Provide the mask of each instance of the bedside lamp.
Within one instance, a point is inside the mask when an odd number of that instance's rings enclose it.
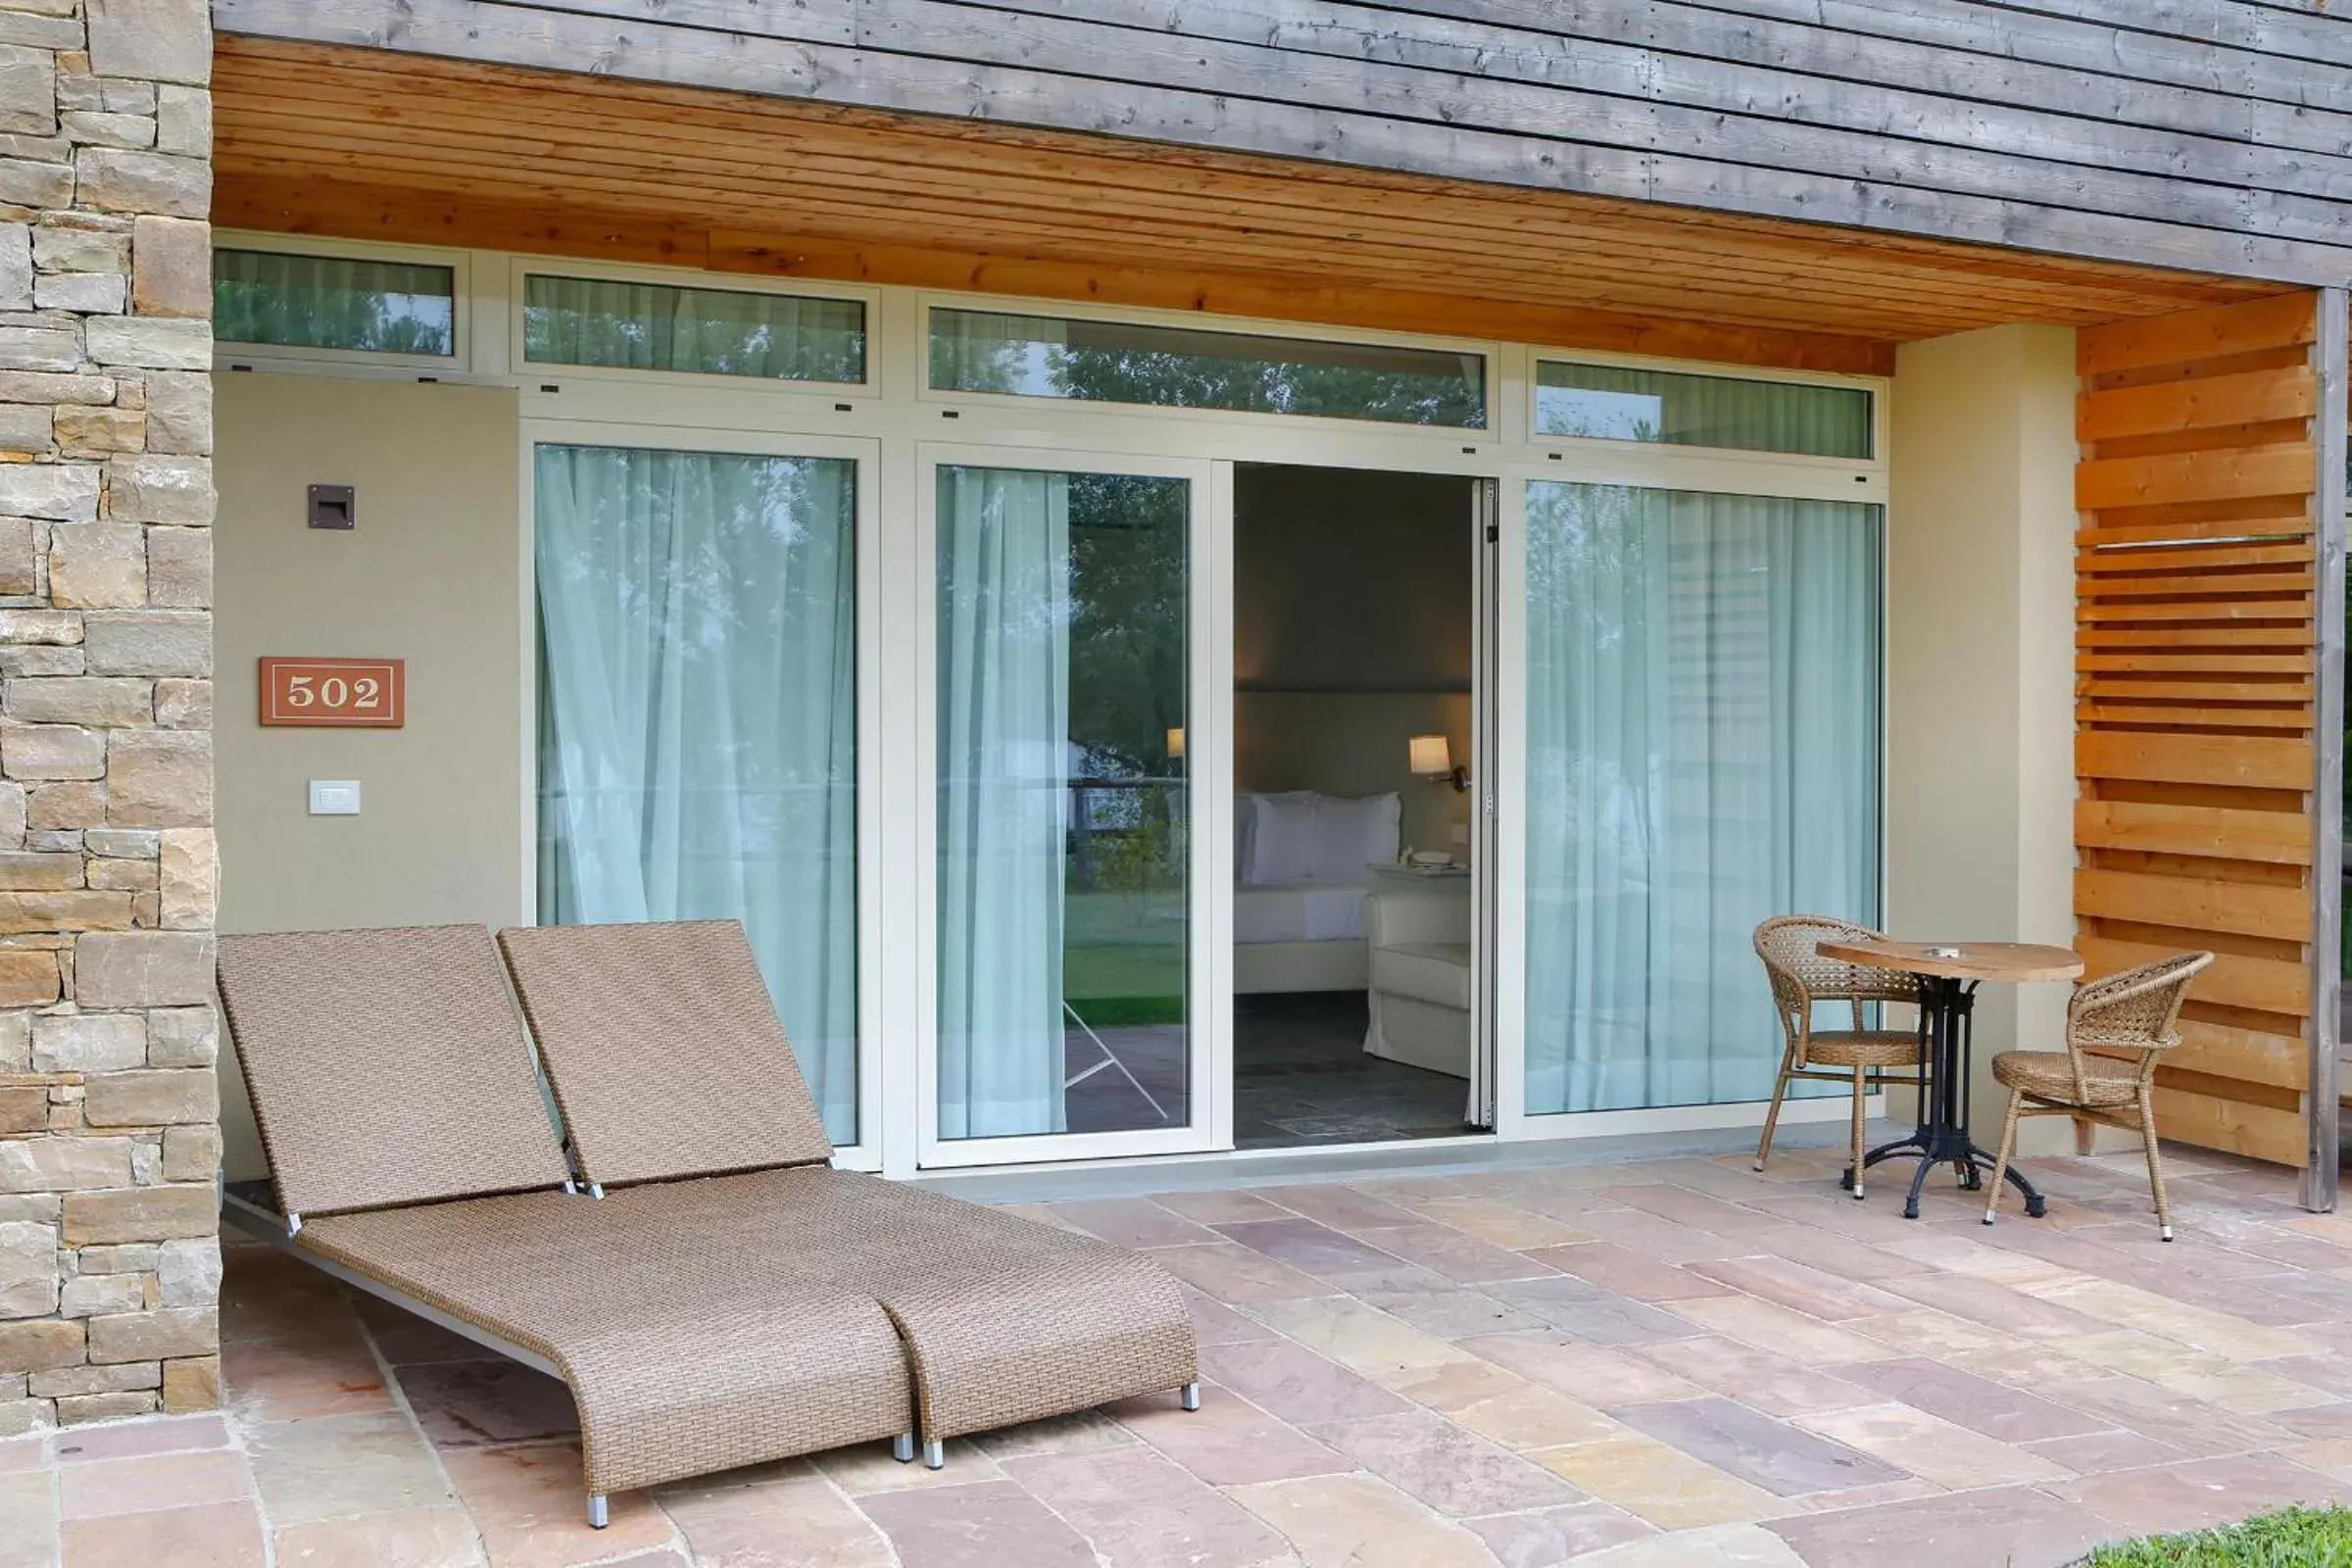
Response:
[[[1410,736],[1408,744],[1410,771],[1435,783],[1448,783],[1457,791],[1466,791],[1468,783],[1467,768],[1453,763],[1447,737],[1442,734]]]
[[[1186,755],[1186,732],[1182,725],[1166,729],[1165,742],[1166,755],[1173,761],[1182,761]]]

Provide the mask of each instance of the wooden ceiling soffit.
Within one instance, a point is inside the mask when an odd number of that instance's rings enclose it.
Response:
[[[989,293],[1301,322],[1831,372],[1891,374],[1894,345],[1867,337],[1378,287],[1275,270],[1221,270],[1106,254],[1082,259],[1042,253],[869,243],[857,238],[704,225],[678,215],[481,199],[403,185],[225,169],[216,188],[214,219],[220,227],[700,268],[723,271]]]

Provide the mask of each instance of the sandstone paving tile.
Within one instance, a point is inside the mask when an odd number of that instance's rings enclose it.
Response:
[[[223,1402],[241,1419],[281,1420],[391,1410],[392,1401],[373,1352],[355,1325],[336,1331],[260,1340],[229,1340],[220,1348]]]
[[[1489,1294],[1541,1320],[1542,1324],[1593,1344],[1634,1345],[1692,1336],[1694,1329],[1688,1320],[1652,1304],[1617,1295],[1568,1275],[1542,1279],[1494,1282],[1485,1287]]]
[[[377,1298],[361,1297],[354,1303],[359,1320],[384,1361],[396,1368],[424,1362],[479,1360],[487,1353],[480,1344]]]
[[[1480,1358],[1463,1346],[1416,1328],[1358,1299],[1342,1298],[1302,1302],[1269,1302],[1253,1309],[1253,1314],[1291,1340],[1335,1362],[1391,1388],[1408,1374],[1476,1363]]]
[[[1291,1211],[1248,1192],[1236,1190],[1209,1190],[1197,1192],[1175,1192],[1152,1195],[1150,1200],[1184,1218],[1204,1226],[1226,1221],[1282,1217]]]
[[[1735,1240],[1642,1209],[1626,1207],[1592,1211],[1578,1220],[1579,1227],[1602,1242],[1611,1243],[1654,1260],[1676,1265],[1744,1255],[1755,1250],[1749,1242]]]
[[[2352,1439],[2331,1438],[2301,1443],[2278,1451],[2284,1457],[2342,1482],[2352,1481]]]
[[[1230,1391],[1212,1386],[1204,1390],[1201,1408],[1192,1413],[1170,1408],[1158,1400],[1127,1400],[1109,1407],[1109,1413],[1148,1444],[1211,1486],[1232,1486],[1341,1472],[1353,1468],[1352,1462]]]
[[[446,1450],[440,1460],[478,1533],[490,1568],[562,1568],[671,1545],[674,1532],[668,1516],[643,1492],[619,1493],[609,1497],[609,1526],[601,1531],[589,1527],[584,1513],[586,1491],[578,1448],[565,1443]]]
[[[874,1524],[839,1492],[811,1473],[748,1486],[664,1489],[659,1502],[683,1538],[695,1560],[709,1568],[893,1568],[892,1548]]]
[[[874,1493],[957,1486],[1002,1475],[997,1464],[968,1439],[950,1439],[944,1446],[945,1467],[936,1471],[919,1462],[901,1462],[893,1456],[890,1444],[880,1442],[822,1451],[809,1459],[839,1489],[855,1497]]]
[[[1182,1287],[1197,1345],[1237,1343],[1273,1338],[1274,1332],[1254,1320],[1195,1289]]]
[[[2046,1490],[2081,1505],[2110,1523],[2119,1537],[2205,1529],[2296,1503],[2324,1504],[2352,1496],[2352,1484],[2275,1454],[2243,1454],[2078,1478]]]
[[[1950,1489],[2034,1484],[2070,1478],[2073,1473],[2045,1458],[1904,1403],[1888,1402],[1793,1416],[1795,1425],[1881,1459],[1901,1471]]]
[[[1140,1249],[1214,1242],[1215,1234],[1203,1226],[1143,1197],[1056,1202],[1048,1206],[1058,1219],[1081,1231],[1119,1246]]]
[[[2163,1390],[2137,1379],[2120,1375],[2051,1383],[2038,1387],[2044,1396],[2169,1446],[2184,1453],[2201,1457],[2276,1448],[2293,1444],[2293,1435],[2266,1418],[2238,1414]]]
[[[1728,1295],[1669,1302],[1670,1310],[1714,1333],[1770,1350],[1806,1365],[1832,1368],[1853,1362],[1884,1358],[1886,1346],[1842,1326],[1833,1325],[1761,1298],[1742,1295]]]
[[[11,1471],[0,1474],[0,1568],[52,1568],[59,1526],[55,1477],[45,1471]]]
[[[68,1520],[61,1526],[61,1568],[125,1568],[129,1565],[170,1564],[172,1568],[265,1568],[268,1550],[260,1514],[250,1499]]]
[[[1712,1335],[1632,1347],[1630,1352],[1705,1390],[1739,1399],[1769,1414],[1780,1415],[1851,1406],[1871,1401],[1874,1396],[1841,1377],[1817,1370],[1740,1342]]]
[[[1152,1260],[1216,1301],[1232,1306],[1269,1300],[1309,1298],[1334,1294],[1335,1286],[1236,1243],[1163,1249],[1154,1252]]]
[[[1679,1266],[1611,1242],[1597,1241],[1535,1250],[1528,1253],[1553,1268],[1608,1292],[1642,1301],[1655,1303],[1734,1294],[1732,1288]]]
[[[1293,1553],[1283,1536],[1199,1477],[1141,1446],[1122,1450],[1052,1455],[1009,1461],[1005,1467],[1012,1478],[1080,1535],[1106,1568],[1187,1568],[1212,1564],[1219,1568],[1250,1568],[1291,1562]]]
[[[35,1435],[0,1440],[0,1476],[44,1468],[47,1462],[47,1444],[44,1436]]]
[[[255,1484],[243,1454],[228,1450],[204,1450],[95,1462],[64,1467],[57,1478],[60,1515],[69,1520],[252,1498]]]
[[[633,1553],[621,1558],[599,1559],[595,1568],[697,1568],[685,1555],[675,1549],[664,1548]]]
[[[578,1431],[577,1409],[570,1392],[561,1381],[513,1360],[495,1358],[419,1364],[399,1369],[396,1377],[421,1430],[437,1448],[568,1437]]]
[[[356,1322],[351,1295],[329,1276],[268,1246],[223,1248],[220,1309],[220,1336],[224,1344],[236,1340],[307,1336]]]
[[[1481,1538],[1500,1568],[1556,1568],[1571,1561],[1586,1561],[1604,1548],[1658,1536],[1656,1528],[1608,1503],[1590,1498],[1581,1502],[1493,1517],[1465,1519],[1461,1522]]]
[[[1352,1231],[1414,1223],[1420,1218],[1411,1211],[1344,1183],[1293,1185],[1253,1189],[1254,1195],[1281,1207],[1335,1228]]]
[[[1456,1518],[1567,1504],[1582,1500],[1583,1494],[1552,1471],[1468,1432],[1432,1411],[1416,1410],[1394,1415],[1329,1423],[1309,1428],[1309,1434],[1446,1516]]]
[[[1952,1490],[1920,1477],[1907,1477],[1901,1480],[1863,1486],[1838,1491],[1808,1494],[1788,1500],[1798,1512],[1833,1512],[1943,1494]]]
[[[2119,1330],[2107,1334],[2052,1342],[2060,1349],[2082,1361],[2136,1377],[2174,1393],[2241,1413],[2261,1415],[2328,1402],[2330,1395],[2244,1362],[2233,1361],[2170,1340],[2132,1330]]]
[[[137,1421],[60,1430],[51,1439],[51,1451],[57,1462],[66,1465],[188,1450],[226,1447],[231,1438],[224,1417],[214,1413],[182,1417],[154,1417]]]
[[[996,1461],[1035,1454],[1074,1452],[1131,1444],[1136,1441],[1131,1433],[1105,1412],[1085,1410],[973,1435],[972,1442],[983,1452]],[[1174,1394],[1158,1395],[1159,1400],[1182,1413]]]
[[[2070,1272],[2056,1264],[1968,1236],[1922,1226],[1914,1236],[1880,1243],[1877,1250],[1920,1266],[1918,1273],[1931,1269],[2014,1285],[2030,1279],[2055,1278]]]
[[[2045,1301],[2111,1324],[2180,1341],[2233,1360],[2246,1361],[2292,1357],[2317,1348],[2310,1340],[2293,1332],[2258,1325],[2229,1314],[2171,1299],[2149,1291],[2108,1280],[2087,1278],[2033,1284],[2021,1288]]]
[[[2018,1343],[2015,1338],[1954,1315],[1920,1306],[1907,1311],[1855,1320],[1844,1328],[1878,1342],[1891,1353],[1945,1359],[1977,1351],[2002,1352]]]
[[[1539,1385],[1514,1380],[1514,1386],[1445,1411],[1454,1424],[1508,1447],[1520,1450],[1548,1447],[1625,1436],[1627,1429],[1599,1409]]]
[[[453,1506],[387,1511],[292,1525],[272,1532],[273,1558],[279,1568],[477,1568],[484,1561],[470,1521],[465,1512]]]
[[[1462,1283],[1522,1280],[1554,1274],[1553,1268],[1531,1254],[1494,1246],[1434,1222],[1382,1227],[1371,1235],[1381,1250],[1429,1270],[1447,1280]]]
[[[863,1511],[888,1538],[903,1568],[1097,1568],[1096,1555],[1083,1539],[1043,1503],[1009,1479],[995,1479],[935,1489],[872,1494],[859,1503]]]
[[[1204,1376],[1235,1391],[1275,1417],[1299,1425],[1361,1415],[1387,1414],[1405,1407],[1400,1396],[1301,1346],[1285,1342],[1202,1348],[1199,1356]]]
[[[1002,1211],[1034,1221],[1070,1234],[1091,1234],[1060,1212],[1060,1205],[1053,1202],[1034,1201],[1030,1202],[1010,1202],[993,1205]]]
[[[2076,1436],[2024,1442],[2018,1446],[2079,1475],[2140,1467],[2182,1458],[2182,1451],[2140,1434],[2118,1428]]]
[[[1675,1531],[1767,1519],[1790,1507],[1782,1498],[1670,1446],[1639,1435],[1532,1452],[1530,1456],[1583,1490],[1663,1530]]]
[[[1383,1481],[1367,1475],[1356,1474],[1266,1483],[1228,1489],[1231,1496],[1287,1539],[1304,1568],[1493,1568],[1494,1559],[1479,1537],[1458,1524],[1446,1520]]]
[[[1885,1290],[2014,1338],[2057,1338],[2097,1333],[2114,1325],[2105,1319],[2029,1292],[2071,1281],[2071,1277],[2030,1281],[2013,1286],[1968,1275],[1942,1274],[1931,1277],[1889,1281]]]
[[[1575,1559],[1579,1568],[1804,1568],[1804,1563],[1782,1539],[1757,1525],[1740,1524],[1687,1532],[1620,1545]]]
[[[1893,1561],[1946,1568],[2063,1568],[2114,1534],[2104,1521],[2081,1506],[2029,1487],[1956,1493],[1832,1512],[1784,1516],[1763,1526],[1791,1544],[1808,1568],[1886,1568]]]
[[[1282,1265],[1324,1280],[1343,1280],[1352,1276],[1379,1275],[1396,1271],[1404,1260],[1346,1233],[1304,1216],[1285,1219],[1230,1222],[1214,1227],[1214,1234],[1261,1253]]]
[[[1958,1425],[2007,1443],[2082,1436],[2102,1430],[2107,1423],[2029,1392],[1931,1358],[1913,1357],[1848,1365],[1838,1376],[1877,1396],[1898,1400]]]
[[[1745,1293],[1834,1324],[1901,1310],[1910,1304],[1906,1299],[1866,1285],[1778,1257],[1741,1257],[1693,1263],[1690,1270]]]
[[[1526,1331],[1545,1327],[1544,1320],[1489,1293],[1463,1286],[1447,1286],[1434,1290],[1361,1289],[1354,1293],[1361,1300],[1424,1332],[1448,1340],[1471,1338],[1484,1334]]]
[[[1492,1362],[1475,1356],[1469,1360],[1441,1366],[1401,1368],[1379,1379],[1384,1387],[1418,1404],[1449,1414],[1527,1386],[1525,1379]]]
[[[1852,1447],[1723,1397],[1712,1396],[1614,1406],[1607,1412],[1634,1429],[1744,1481],[1784,1497],[1908,1479],[1905,1471]]]
[[[246,1428],[245,1441],[256,1484],[273,1526],[358,1513],[445,1504],[450,1496],[431,1449],[405,1418],[390,1414],[325,1417],[296,1422],[256,1423]]]
[[[2338,1400],[2328,1403],[2269,1412],[2266,1418],[2302,1440],[2318,1442],[2352,1438],[2352,1402]]]
[[[1496,1198],[1474,1195],[1450,1195],[1415,1200],[1397,1200],[1400,1203],[1436,1222],[1493,1246],[1520,1251],[1591,1239],[1590,1234],[1565,1221],[1543,1215]]]
[[[1653,1399],[1673,1399],[1696,1395],[1703,1391],[1679,1376],[1621,1349],[1586,1344],[1555,1333],[1495,1336],[1462,1342],[1464,1348],[1525,1379],[1597,1406]]]

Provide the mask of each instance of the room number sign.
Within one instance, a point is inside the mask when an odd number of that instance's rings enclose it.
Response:
[[[265,657],[260,660],[260,723],[275,727],[402,727],[405,721],[405,660]]]

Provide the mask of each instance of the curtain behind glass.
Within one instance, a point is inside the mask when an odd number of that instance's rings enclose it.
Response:
[[[855,464],[839,461],[542,444],[536,456],[536,562],[541,640],[540,919],[556,923],[735,917],[742,920],[832,1138],[857,1141],[855,580]],[[661,1072],[658,1042],[648,1042],[647,1072]]]
[[[442,266],[221,248],[214,255],[215,335],[221,342],[329,348],[372,352],[448,356],[454,353],[454,269]]]
[[[864,377],[864,321],[861,302],[609,279],[531,274],[525,279],[524,353],[529,362],[857,384]]]
[[[1856,459],[1867,459],[1872,453],[1872,393],[1858,388],[1664,371],[1631,367],[1540,362],[1536,394],[1537,433]]]
[[[1065,1131],[1063,992],[1071,618],[1069,480],[1057,473],[941,466],[938,472],[938,1124],[942,1139],[1031,1135]]]
[[[1876,507],[1533,481],[1528,488],[1527,1102],[1538,1113],[1767,1099],[1782,1044],[1750,932],[1765,917],[1801,910],[1877,922],[1880,858],[1880,521]]]

